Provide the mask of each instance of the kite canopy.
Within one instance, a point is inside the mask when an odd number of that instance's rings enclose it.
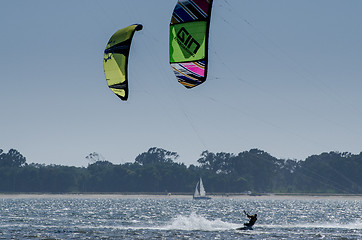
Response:
[[[120,99],[126,101],[128,97],[128,58],[131,44],[134,33],[136,31],[142,30],[143,26],[140,24],[135,24],[119,30],[113,34],[108,43],[104,52],[104,71],[108,86]]]
[[[170,63],[176,76],[177,80],[187,88],[192,88],[204,82],[207,76],[208,54],[208,40],[210,19],[212,4],[212,0],[178,0],[171,19],[170,28],[170,46],[169,50],[170,58]]]

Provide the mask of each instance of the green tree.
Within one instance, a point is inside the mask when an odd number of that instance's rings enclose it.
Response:
[[[137,156],[135,160],[135,162],[141,165],[145,166],[150,164],[163,163],[173,163],[179,156],[176,152],[172,152],[164,150],[164,149],[153,147],[148,150],[148,152],[143,153]]]
[[[7,154],[2,152],[4,151],[1,148],[0,150],[0,167],[22,167],[26,165],[26,159],[21,153],[14,149],[10,149]]]

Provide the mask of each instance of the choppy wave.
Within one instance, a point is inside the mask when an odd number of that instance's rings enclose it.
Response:
[[[240,224],[225,222],[219,219],[210,220],[205,217],[201,216],[194,212],[187,216],[182,215],[178,215],[170,220],[168,224],[160,225],[146,225],[142,226],[142,224],[135,226],[103,226],[105,225],[94,227],[96,226],[86,226],[89,228],[105,228],[122,229],[139,230],[143,229],[154,230],[165,230],[163,231],[171,230],[194,231],[223,231],[232,230],[240,227]]]
[[[279,225],[281,224],[269,225],[262,224],[258,226],[264,228],[272,228],[270,229],[277,228],[287,229],[290,228],[308,228],[308,229],[312,228],[329,229],[349,229],[354,230],[352,229],[361,230],[362,228],[362,222],[360,221],[353,221],[355,222],[348,223],[342,224],[344,223],[333,223],[329,222],[321,223],[307,223],[291,224]]]
[[[0,201],[0,239],[26,239],[30,238],[39,239],[136,239],[242,239],[246,238],[265,239],[362,239],[362,200],[314,200],[303,200],[227,199],[213,200],[205,202],[194,201],[185,199],[119,199],[113,198],[89,199],[67,198],[36,198],[12,199],[8,198]],[[258,213],[258,220],[253,231],[236,231],[247,219],[243,213],[245,209]]]

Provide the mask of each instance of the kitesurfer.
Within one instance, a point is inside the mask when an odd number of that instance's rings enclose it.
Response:
[[[244,210],[244,214],[250,219],[248,223],[244,223],[244,226],[250,228],[254,225],[257,220],[257,214],[251,215],[247,214]]]

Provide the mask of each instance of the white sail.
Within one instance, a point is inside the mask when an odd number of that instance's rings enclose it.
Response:
[[[195,197],[199,197],[200,195],[200,193],[198,189],[199,183],[200,182],[198,182],[195,189],[194,196]]]
[[[201,177],[200,178],[200,179],[197,184],[195,190],[194,194],[193,199],[211,199],[211,198],[206,196],[206,192],[204,187],[203,184]]]
[[[206,195],[206,194],[203,184],[201,177],[200,180],[200,193],[199,193],[201,197],[205,197]]]

